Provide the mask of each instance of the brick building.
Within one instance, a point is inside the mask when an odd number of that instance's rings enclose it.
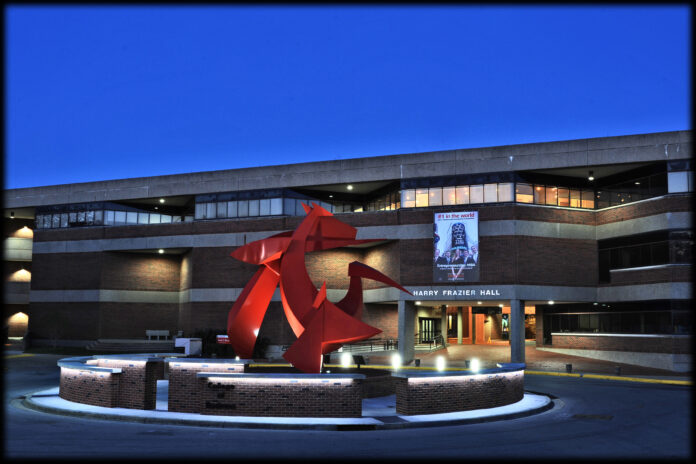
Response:
[[[147,329],[165,329],[188,337],[208,328],[224,333],[228,310],[256,269],[229,256],[237,246],[297,227],[304,214],[300,202],[315,201],[358,230],[357,238],[385,239],[373,245],[306,254],[306,268],[318,288],[325,280],[330,299],[336,301],[348,286],[347,264],[356,259],[385,273],[413,292],[413,297],[375,282],[366,281],[364,321],[383,330],[380,338],[395,338],[406,361],[413,357],[413,344],[442,336],[452,343],[485,343],[510,340],[513,361],[524,361],[524,339],[534,339],[538,348],[682,371],[690,369],[691,343],[693,172],[690,131],[681,131],[375,157],[5,190],[5,325],[8,337],[22,337],[28,330],[35,342],[82,346],[98,339],[143,339]],[[273,345],[288,345],[295,338],[284,316],[279,293],[275,294],[259,334]],[[438,256],[474,256],[474,265],[434,264]],[[466,233],[450,219],[466,213]]]

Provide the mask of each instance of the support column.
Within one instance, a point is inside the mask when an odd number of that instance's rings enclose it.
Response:
[[[441,312],[441,331],[443,338],[443,342],[446,347],[448,333],[447,316],[447,307],[446,305],[442,305],[440,306]]]
[[[415,349],[415,341],[414,337],[415,331],[415,305],[413,301],[399,300],[398,303],[398,350],[404,365],[409,363],[414,359]]]
[[[463,308],[461,307],[457,307],[457,344],[461,345],[462,344],[463,332]]]
[[[524,337],[525,333],[524,318],[524,300],[510,300],[510,339],[511,357],[510,359],[512,363],[525,363],[525,341]]]

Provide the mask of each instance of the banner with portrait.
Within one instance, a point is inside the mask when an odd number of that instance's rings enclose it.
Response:
[[[471,282],[479,280],[478,225],[478,211],[472,212],[460,212],[434,213],[434,239],[433,278],[434,282]]]

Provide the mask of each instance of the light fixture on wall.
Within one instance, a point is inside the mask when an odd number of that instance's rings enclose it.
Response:
[[[353,190],[353,186],[350,184],[348,185],[347,186],[347,190]]]
[[[164,198],[160,198],[159,201],[159,203],[164,203],[165,201],[165,199]]]
[[[164,249],[159,249],[158,252],[159,254],[163,254],[164,253]]]
[[[589,172],[588,179],[589,181],[593,181],[595,178],[593,174],[593,172],[591,169]]]

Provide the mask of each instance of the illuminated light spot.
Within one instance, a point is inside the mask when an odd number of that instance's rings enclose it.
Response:
[[[345,368],[349,367],[350,363],[351,363],[352,357],[349,353],[342,353],[341,358],[341,366]]]
[[[437,371],[441,371],[440,372],[445,370],[445,358],[442,356],[438,356],[436,359],[436,367]]]
[[[164,203],[165,201],[165,199],[164,198],[160,198],[159,201],[159,203]]]
[[[347,184],[347,190],[353,190],[353,186],[349,184],[348,186]]]
[[[159,254],[163,254],[164,253],[164,249],[159,249],[158,252]]]
[[[393,368],[396,370],[400,368],[402,363],[402,360],[400,354],[396,353],[392,355],[391,359]]]
[[[480,369],[480,363],[478,359],[477,358],[473,358],[470,362],[470,368],[472,372],[478,372]]]

